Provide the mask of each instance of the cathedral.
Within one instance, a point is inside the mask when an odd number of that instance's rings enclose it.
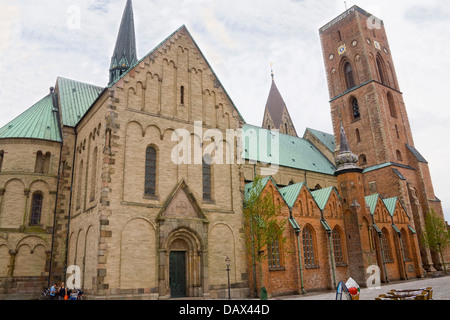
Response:
[[[0,129],[0,299],[35,299],[43,286],[70,280],[84,291],[87,299],[169,299],[179,297],[222,299],[228,297],[228,282],[232,298],[239,299],[258,296],[261,288],[260,277],[269,295],[303,294],[311,291],[336,288],[337,283],[352,277],[361,287],[366,285],[368,267],[378,266],[381,282],[425,277],[443,271],[443,264],[438,254],[423,246],[420,240],[426,215],[433,210],[443,218],[441,203],[434,193],[427,161],[415,147],[383,22],[375,29],[365,22],[373,16],[355,5],[319,29],[325,65],[334,135],[307,128],[300,137],[273,76],[261,127],[247,124],[184,24],[141,59],[137,57],[132,0],[127,0],[110,66],[108,84],[98,86],[60,77],[41,100]],[[246,199],[256,177],[261,177],[262,193],[271,194],[279,209],[277,219],[286,221],[285,240],[266,244],[267,256],[257,268],[253,253],[247,251],[243,215]],[[447,251],[443,259],[449,263],[450,255]]]

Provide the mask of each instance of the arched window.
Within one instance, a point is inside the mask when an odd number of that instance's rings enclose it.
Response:
[[[360,110],[358,100],[355,98],[354,97],[351,101],[352,114],[353,120],[357,120],[360,119]]]
[[[2,167],[4,156],[4,151],[2,150],[0,150],[0,172],[2,171]]]
[[[367,163],[367,159],[365,154],[361,154],[363,155],[360,155],[359,160],[359,165],[366,165]]]
[[[336,266],[341,266],[345,265],[344,260],[342,246],[341,237],[341,233],[339,229],[340,228],[335,227],[332,232],[333,253]]]
[[[146,149],[145,172],[145,189],[144,194],[148,196],[152,196],[156,195],[156,180],[157,158],[157,153],[155,148],[151,146],[150,146]]]
[[[411,260],[408,247],[408,242],[407,233],[403,228],[401,231],[401,240],[402,248],[404,256],[405,261],[411,261]]]
[[[33,196],[32,201],[32,205],[30,221],[30,225],[35,226],[40,224],[42,210],[43,196],[41,193],[34,193]]]
[[[285,129],[285,133],[288,134],[288,126],[286,122],[284,125]]]
[[[352,88],[355,86],[355,82],[353,73],[353,69],[350,63],[348,62],[347,61],[344,65],[344,72],[347,89],[347,90]]]
[[[397,115],[395,103],[394,99],[391,93],[389,92],[387,95],[388,102],[390,113],[392,117],[397,118]]]
[[[307,268],[312,268],[316,267],[315,255],[314,250],[314,243],[313,234],[312,230],[310,226],[306,226],[303,230],[302,237],[303,243],[303,247],[305,266]]]
[[[377,55],[376,62],[381,83],[387,85],[387,78],[385,72],[384,63],[379,55]]]
[[[393,262],[391,251],[389,243],[389,236],[388,231],[384,228],[383,227],[381,240],[382,246],[383,254],[385,262]]]
[[[206,200],[212,200],[211,183],[211,164],[210,166],[211,160],[211,156],[206,154],[203,158],[202,163],[202,174],[203,194],[203,199]]]

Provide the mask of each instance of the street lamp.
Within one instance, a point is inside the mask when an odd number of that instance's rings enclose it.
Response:
[[[228,275],[228,299],[231,300],[230,285],[230,260],[227,255],[225,262],[226,262],[227,268],[227,270],[226,268]]]

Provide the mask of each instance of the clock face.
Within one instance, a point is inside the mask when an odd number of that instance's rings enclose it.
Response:
[[[374,45],[376,49],[381,50],[381,47],[378,41],[374,41]]]
[[[345,53],[346,52],[346,48],[345,44],[343,45],[341,45],[338,49],[339,55],[341,55]]]

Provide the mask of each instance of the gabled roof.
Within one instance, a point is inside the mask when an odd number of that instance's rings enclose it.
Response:
[[[384,205],[385,203],[386,208],[391,216],[393,216],[395,211],[395,209],[397,202],[398,198],[396,197],[391,197],[393,198],[383,199]]]
[[[0,139],[9,138],[29,138],[60,142],[62,141],[58,121],[58,110],[54,108],[52,94],[49,94],[10,122],[0,129]]]
[[[246,201],[249,200],[252,195],[252,191],[254,191],[255,183],[255,181],[253,181],[245,185],[245,199]],[[273,183],[276,188],[277,186],[275,182],[272,177],[268,176],[267,177],[261,178],[260,181],[260,190],[255,190],[261,192],[265,187],[270,179]]]
[[[426,164],[428,163],[427,161],[420,153],[416,148],[407,144],[406,145],[406,146],[408,149],[414,156],[417,160],[418,161]]]
[[[336,189],[333,187],[329,187],[327,188],[321,189],[310,192],[321,211],[322,210],[325,208],[325,207],[333,190]]]
[[[167,44],[175,37],[180,33],[184,31],[188,35],[206,63],[213,74],[216,81],[219,86],[220,86],[227,97],[238,114],[242,122],[245,123],[244,119],[220,81],[216,74],[209,63],[192,36],[185,25],[183,25],[176,30],[159,44],[152,50],[146,55],[138,61],[135,62],[126,72],[122,74],[122,76],[116,79],[108,85],[111,87],[117,83],[117,82],[128,74],[137,66],[146,59],[151,56],[155,53],[166,44]]]
[[[336,168],[310,141],[300,138],[249,125],[244,125],[242,129],[243,133],[243,157],[244,159],[274,164],[287,167],[326,174],[330,175],[334,175]],[[267,149],[265,143],[268,139],[272,139],[274,146],[276,150],[270,151],[271,143],[267,143]],[[260,141],[260,139],[265,139],[265,141]],[[269,150],[269,154],[264,150]]]
[[[279,191],[288,206],[288,207],[292,209],[303,186],[306,186],[304,182],[300,182],[300,183],[295,184],[284,187],[279,189]]]
[[[75,127],[105,88],[60,77],[57,78],[57,87],[62,115],[63,125],[71,127]]]
[[[368,207],[369,207],[370,213],[372,215],[374,214],[379,197],[380,198],[379,194],[374,194],[365,197],[365,202]]]
[[[319,141],[321,141],[333,154],[335,150],[335,136],[331,134],[327,133],[317,130],[309,128],[308,127],[305,131],[304,138],[305,136],[307,131],[311,132]]]

